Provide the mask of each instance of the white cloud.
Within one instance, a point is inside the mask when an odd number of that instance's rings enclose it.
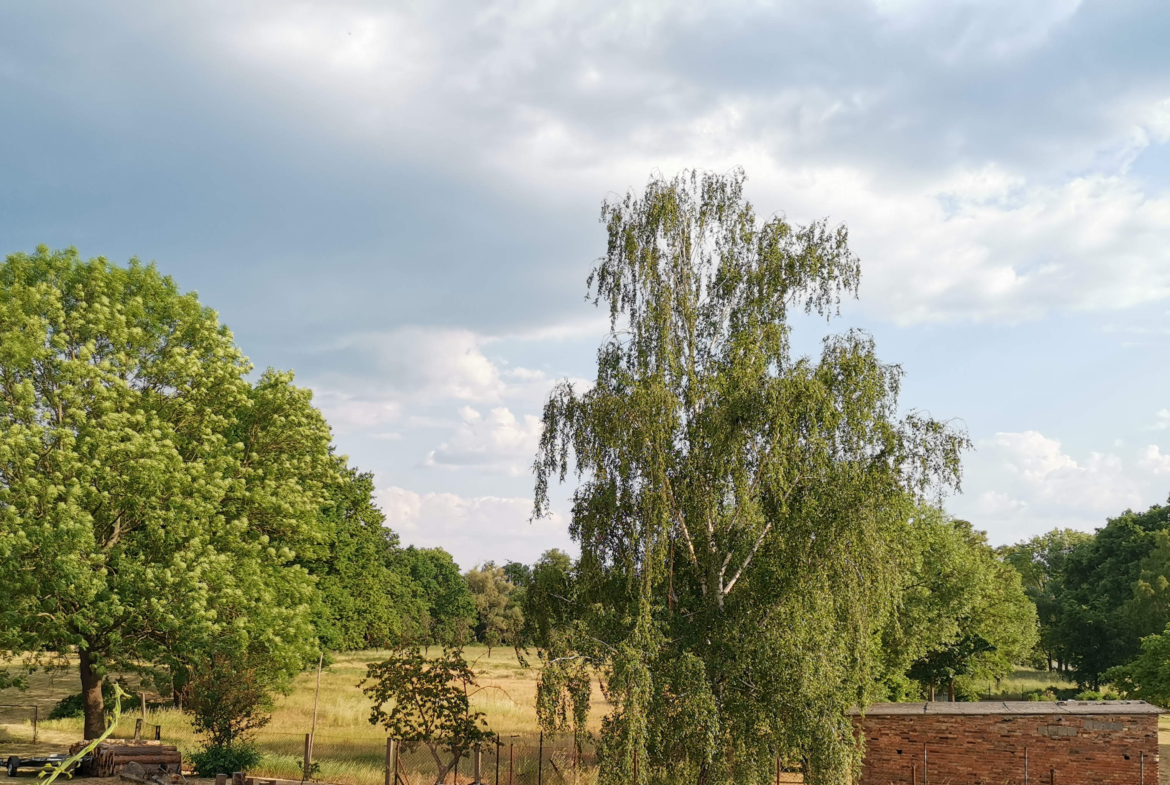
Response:
[[[1156,414],[1156,420],[1153,426],[1153,430],[1163,430],[1170,427],[1170,409],[1161,409]]]
[[[1017,479],[1015,486],[1034,501],[1098,512],[1114,512],[1140,503],[1142,495],[1140,485],[1125,473],[1120,457],[1112,454],[1092,453],[1080,463],[1063,452],[1059,441],[1047,437],[1033,430],[1021,433],[999,433],[986,445],[1002,463],[1008,475]]]
[[[533,415],[524,415],[518,419],[507,407],[493,407],[486,417],[472,407],[464,406],[459,410],[462,421],[451,437],[429,453],[424,463],[429,466],[451,469],[474,468],[487,471],[502,472],[515,477],[526,475],[530,469],[542,428],[540,419]]]
[[[334,432],[342,434],[357,431],[373,432],[374,438],[392,439],[396,436],[390,432],[378,432],[384,427],[399,420],[402,414],[402,405],[397,401],[361,399],[355,395],[340,390],[314,387],[314,404],[321,410]]]
[[[463,570],[489,559],[501,563],[513,559],[531,563],[549,548],[573,549],[563,516],[555,513],[549,518],[528,522],[532,512],[532,500],[528,498],[486,496],[466,498],[452,493],[419,493],[391,485],[377,491],[377,499],[386,516],[388,526],[398,532],[404,543],[421,547],[442,547],[452,554]]]
[[[1150,445],[1146,449],[1139,463],[1142,468],[1155,474],[1170,474],[1170,454],[1163,454],[1157,445]]]
[[[1000,433],[977,444],[977,451],[966,460],[965,493],[947,505],[954,514],[971,520],[978,528],[988,529],[993,542],[1013,542],[1060,526],[1090,531],[1105,524],[1106,519],[1129,509],[1142,509],[1165,498],[1165,480],[1159,478],[1170,472],[1170,455],[1162,454],[1156,445],[1122,454],[1091,452],[1085,457],[1075,457],[1065,450],[1060,441],[1034,431]]]

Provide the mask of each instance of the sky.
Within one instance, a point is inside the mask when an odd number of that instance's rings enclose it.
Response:
[[[0,253],[75,245],[84,256],[151,261],[219,313],[255,366],[293,369],[327,415],[340,453],[375,476],[379,503],[405,544],[446,547],[464,569],[489,559],[531,561],[550,546],[574,550],[567,534],[569,486],[558,489],[552,518],[530,522],[533,461],[543,400],[557,379],[591,380],[607,321],[586,299],[586,277],[605,246],[601,202],[688,167],[723,172],[742,166],[757,213],[846,225],[863,270],[860,293],[826,329],[868,329],[882,357],[906,372],[901,405],[965,427],[974,446],[965,458],[962,490],[944,503],[1001,545],[1064,526],[1090,531],[1123,511],[1165,502],[1170,491],[1170,41],[1170,4],[1124,0],[826,0],[775,2],[565,2],[554,0],[387,2],[54,2],[0,2]],[[815,353],[824,323],[797,321],[797,346]]]

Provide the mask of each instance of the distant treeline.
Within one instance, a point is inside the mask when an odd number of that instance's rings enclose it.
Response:
[[[546,586],[572,573],[572,559],[562,551],[550,550],[532,566],[513,561],[499,567],[490,560],[463,573],[443,548],[401,547],[398,535],[384,525],[384,516],[373,501],[374,485],[372,475],[348,468],[331,501],[320,516],[328,546],[299,562],[316,580],[311,616],[319,641],[326,650],[341,651],[402,645],[461,646],[478,641],[491,649],[501,645],[519,648],[536,639],[536,624],[547,615],[535,606],[547,599]],[[529,587],[535,585],[536,590],[530,597]]]
[[[1130,697],[1140,697],[1165,705],[1170,697],[1170,580],[1170,506],[1156,505],[1143,513],[1127,510],[1093,534],[1058,529],[1019,544],[1000,548],[999,555],[1020,573],[1025,591],[1037,607],[1040,630],[1038,656],[1049,668],[1063,671],[1083,687],[1095,690],[1108,683]]]

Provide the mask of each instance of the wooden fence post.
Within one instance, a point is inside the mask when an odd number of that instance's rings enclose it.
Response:
[[[155,724],[155,732],[154,736],[155,740],[161,740],[161,725]]]
[[[140,692],[141,717],[144,724],[146,720],[146,699],[145,692]]]
[[[482,750],[478,745],[474,751],[474,783],[477,785],[482,785]]]
[[[135,723],[134,740],[140,740],[142,732],[143,725],[143,721],[141,718],[137,718]]]
[[[305,735],[303,764],[304,768],[303,775],[306,780],[311,779],[312,733],[306,733]]]
[[[233,772],[232,777],[232,785],[245,785],[245,776],[244,772]]]
[[[222,773],[216,775],[215,780],[215,785],[227,785],[227,775]]]

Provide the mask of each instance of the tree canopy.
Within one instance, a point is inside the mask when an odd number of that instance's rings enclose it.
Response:
[[[1045,534],[1038,535],[1025,542],[999,548],[996,553],[1020,574],[1024,590],[1036,607],[1039,625],[1039,643],[1051,671],[1054,659],[1061,664],[1067,657],[1058,635],[1058,630],[1063,604],[1063,572],[1066,561],[1075,548],[1084,546],[1093,539],[1093,535],[1070,529],[1055,529]]]
[[[476,619],[476,605],[466,582],[449,553],[439,548],[418,548],[411,546],[403,552],[402,557],[414,584],[414,589],[421,603],[419,636],[424,645],[462,646],[471,639],[473,625]]]
[[[329,501],[321,516],[326,540],[325,549],[302,563],[317,580],[319,600],[314,609],[314,622],[322,645],[329,650],[339,651],[392,646],[403,640],[416,639],[424,632],[419,627],[425,613],[426,599],[417,593],[410,571],[410,561],[399,546],[398,536],[384,525],[385,517],[373,500],[373,476],[340,465],[336,482],[329,487]]]
[[[1109,520],[1093,537],[1072,548],[1068,554],[1062,570],[1061,610],[1052,635],[1075,669],[1078,682],[1097,689],[1106,670],[1130,661],[1138,655],[1142,637],[1161,632],[1170,620],[1170,609],[1159,578],[1170,577],[1170,553],[1166,532],[1170,531],[1170,506],[1155,505],[1142,514],[1129,511]]]
[[[504,642],[518,649],[521,645],[524,625],[523,612],[513,596],[518,589],[509,581],[504,569],[489,562],[468,572],[465,577],[476,608],[475,634],[478,640],[487,646],[489,659],[493,648]]]
[[[565,692],[564,669],[585,658],[599,666],[613,711],[604,719],[601,746],[603,783],[627,782],[636,756],[647,782],[768,782],[777,753],[806,759],[811,782],[846,782],[860,758],[844,709],[867,698],[878,636],[898,587],[893,551],[922,495],[958,482],[963,433],[919,413],[899,413],[900,368],[879,361],[871,337],[857,330],[825,339],[819,359],[791,355],[791,309],[832,316],[842,294],[855,293],[861,272],[844,230],[821,221],[795,227],[779,216],[760,222],[743,195],[744,175],[738,171],[723,176],[689,171],[671,180],[653,177],[640,197],[632,193],[602,206],[609,244],[587,281],[594,300],[608,306],[612,331],[598,351],[596,385],[583,391],[566,381],[556,387],[545,408],[536,471],[536,514],[547,512],[549,483],[577,475],[570,532],[581,548],[575,587],[584,612],[571,654],[545,666],[542,690]]]
[[[956,698],[956,681],[964,688],[970,687],[972,679],[998,679],[1011,672],[1015,665],[1029,659],[1037,639],[1036,609],[1023,590],[1019,573],[999,560],[982,532],[975,531],[968,522],[950,518],[935,507],[923,507],[911,522],[903,566],[899,608],[883,637],[883,650],[892,667],[891,678],[903,672],[923,686],[927,697],[934,700],[936,687],[946,687],[951,701]]]
[[[309,391],[292,386],[291,375],[269,371],[250,383],[251,367],[215,314],[150,266],[133,261],[123,269],[100,258],[84,262],[73,249],[55,253],[41,246],[34,254],[11,254],[0,267],[0,621],[5,649],[28,652],[62,652],[74,646],[80,651],[87,738],[103,731],[101,674],[113,664],[142,660],[179,665],[200,651],[262,651],[272,674],[294,674],[317,644],[308,617],[314,583],[306,571],[292,564],[296,556],[322,545],[318,516],[336,474],[328,427],[311,404]]]

